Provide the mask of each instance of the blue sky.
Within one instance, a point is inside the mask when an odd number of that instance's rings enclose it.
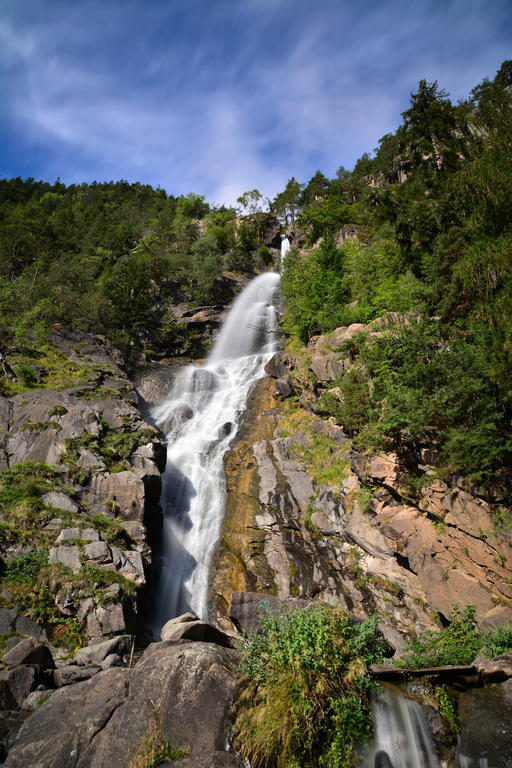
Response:
[[[319,168],[331,177],[341,164],[350,169],[361,154],[374,148],[382,135],[395,129],[419,79],[437,80],[456,102],[486,76],[493,77],[502,60],[512,57],[512,3],[508,0],[244,0],[0,0],[0,175],[42,178],[53,182],[59,176],[64,183],[124,179],[159,185],[174,195],[195,191],[215,202],[233,202],[243,191],[256,187],[269,197],[281,190],[292,175],[305,182]]]

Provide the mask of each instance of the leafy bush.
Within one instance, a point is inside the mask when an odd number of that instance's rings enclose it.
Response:
[[[15,371],[17,376],[25,387],[31,387],[37,381],[37,377],[32,366],[25,363],[21,363],[15,367]]]
[[[312,768],[316,766],[342,768],[353,764],[356,744],[369,737],[371,730],[369,695],[372,685],[367,669],[368,664],[382,660],[383,648],[377,633],[377,620],[373,618],[358,625],[352,624],[347,614],[337,608],[314,606],[277,616],[267,615],[261,619],[262,634],[249,634],[241,651],[243,682],[237,705],[235,729],[235,744],[240,753],[255,768],[271,765],[281,768]]]
[[[468,606],[462,611],[456,605],[450,614],[448,626],[438,632],[429,631],[420,637],[408,639],[404,656],[396,662],[398,666],[412,668],[431,667],[449,665],[470,665],[481,651],[486,657],[493,657],[512,650],[512,626],[503,626],[487,632],[477,631],[475,615],[476,610],[474,606]]]
[[[42,570],[47,566],[48,558],[48,549],[40,549],[32,552],[16,556],[7,561],[2,577],[5,582],[23,585],[31,586],[37,583],[40,577]]]

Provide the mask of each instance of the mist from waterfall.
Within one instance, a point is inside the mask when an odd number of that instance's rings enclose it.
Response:
[[[225,502],[224,455],[237,430],[245,409],[248,395],[254,383],[264,375],[264,366],[276,349],[276,311],[275,302],[279,281],[279,274],[268,272],[257,276],[235,300],[205,365],[190,365],[179,371],[170,395],[152,410],[152,417],[166,435],[168,443],[167,467],[163,476],[162,503],[164,518],[161,548],[155,563],[158,575],[152,624],[155,638],[167,620],[190,610],[205,620],[208,614],[208,586],[211,558],[219,537]]]

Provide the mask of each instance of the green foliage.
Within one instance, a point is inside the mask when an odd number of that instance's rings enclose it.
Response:
[[[434,667],[448,665],[470,665],[478,654],[482,653],[488,657],[493,657],[512,650],[512,626],[504,626],[485,632],[477,631],[475,615],[476,611],[475,606],[468,606],[462,611],[456,605],[450,614],[448,626],[438,632],[429,631],[417,638],[408,639],[404,655],[400,660],[396,662],[398,666],[409,668]]]
[[[55,405],[50,408],[48,412],[48,417],[65,415],[68,411],[66,407],[61,405]]]
[[[139,184],[117,183],[70,185],[51,185],[29,179],[0,179],[0,322],[15,341],[24,343],[29,336],[41,347],[51,326],[56,323],[108,336],[135,360],[138,349],[174,345],[168,334],[161,337],[160,320],[164,307],[177,301],[193,301],[201,305],[210,301],[212,283],[224,267],[224,258],[235,248],[234,209],[211,211],[203,196],[191,193],[175,200],[162,190]],[[20,385],[27,388],[35,385],[37,378],[30,361],[20,360],[17,374]],[[196,247],[206,237],[215,240],[214,248],[209,240]]]
[[[65,451],[60,455],[59,459],[68,469],[76,483],[84,484],[88,478],[88,470],[82,470],[78,465],[81,448],[87,448],[103,459],[110,472],[117,472],[129,469],[128,459],[137,448],[149,442],[154,435],[154,431],[149,428],[134,431],[116,430],[111,429],[108,423],[104,420],[99,424],[100,428],[97,435],[92,435],[84,429],[80,436],[75,438],[68,438],[64,440]]]
[[[460,729],[455,709],[444,684],[438,688],[437,697],[438,710],[440,714],[448,723],[454,733],[458,733]]]
[[[296,407],[292,401],[288,401],[283,407],[283,414],[278,424],[279,434],[283,437],[300,435],[300,440],[294,441],[290,447],[290,453],[292,457],[301,461],[305,466],[309,475],[316,483],[318,487],[324,483],[333,486],[339,487],[346,476],[350,463],[348,445],[340,445],[326,435],[314,429],[316,418],[312,413]]]
[[[354,626],[347,615],[335,607],[315,606],[277,616],[267,615],[261,619],[262,633],[249,635],[241,651],[244,678],[238,702],[235,729],[235,744],[240,753],[255,768],[271,765],[281,768],[322,766],[339,768],[354,765],[356,744],[368,738],[371,731],[369,696],[372,685],[366,666],[382,659],[383,649],[376,630],[376,619]]]
[[[347,291],[343,276],[344,251],[335,247],[332,238],[327,238],[319,247],[303,258],[294,248],[289,253],[285,261],[282,278],[282,291],[285,302],[285,329],[298,335],[305,342],[315,333],[324,330],[332,330],[340,324],[343,317],[343,305],[347,297]]]
[[[130,751],[130,761],[129,768],[156,768],[164,763],[168,763],[190,754],[189,748],[181,747],[176,748],[171,746],[169,742],[163,742],[161,732],[157,724],[155,711],[154,716],[154,720],[148,732],[142,740],[137,750],[132,748]]]
[[[37,378],[32,366],[26,363],[21,363],[15,366],[15,371],[17,376],[25,387],[28,388],[35,384],[37,380]]]
[[[46,567],[48,558],[48,550],[43,549],[39,549],[33,552],[16,556],[8,560],[4,570],[2,576],[6,583],[24,586],[30,586],[38,582],[42,571]]]
[[[303,208],[297,218],[298,225],[305,230],[308,244],[313,244],[321,237],[325,237],[330,234],[334,234],[344,223],[353,223],[356,216],[352,206],[348,205],[341,196],[335,196],[331,194],[325,200],[321,199],[312,201],[307,207]]]

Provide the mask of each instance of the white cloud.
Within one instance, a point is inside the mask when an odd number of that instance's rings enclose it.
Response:
[[[486,74],[490,75],[507,53],[507,41],[499,33],[507,14],[506,4],[496,1],[496,14],[487,13],[479,0],[408,3],[402,0],[387,3],[370,0],[360,5],[323,0],[313,7],[305,0],[240,0],[235,5],[227,0],[162,3],[151,0],[147,9],[135,0],[100,4],[94,0],[75,4],[56,2],[52,13],[39,12],[28,25],[23,14],[7,13],[0,23],[0,43],[6,86],[4,106],[11,130],[19,131],[20,145],[45,147],[46,158],[34,172],[73,181],[124,177],[166,187],[172,193],[201,192],[219,202],[233,202],[243,191],[256,187],[271,197],[294,175],[304,181],[319,168],[331,175],[340,164],[350,168],[357,157],[376,146],[378,138],[398,125],[409,94],[420,78],[435,79],[456,98],[462,96]]]

